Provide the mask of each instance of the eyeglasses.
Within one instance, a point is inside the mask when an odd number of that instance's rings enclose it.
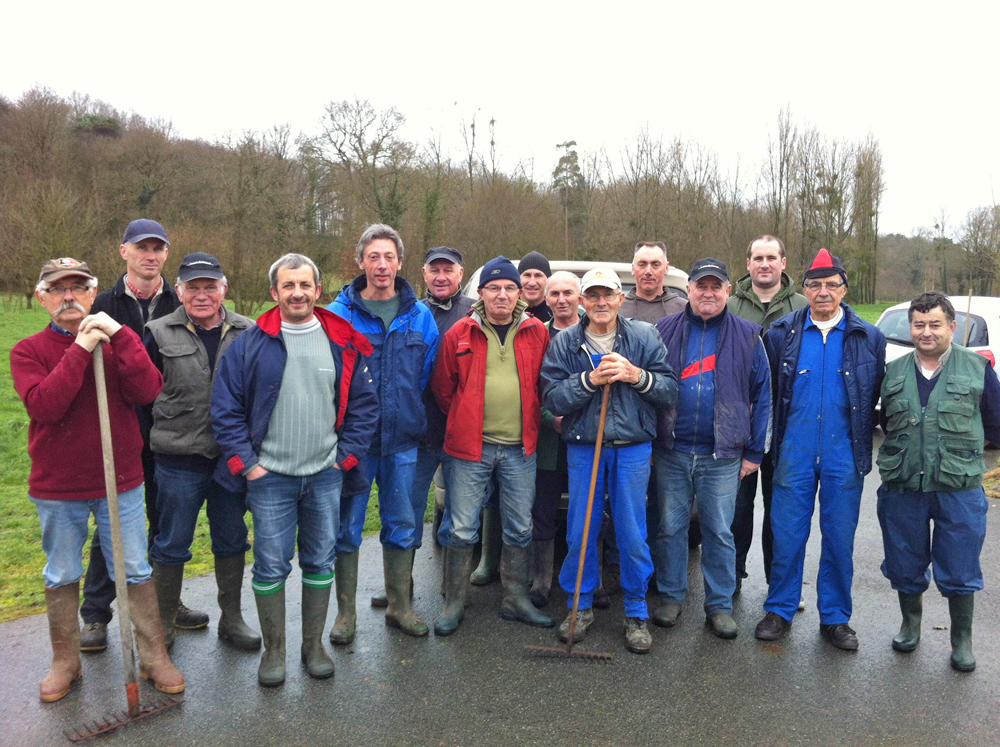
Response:
[[[510,294],[514,294],[518,293],[518,287],[513,284],[505,285],[501,286],[493,284],[488,284],[483,287],[483,290],[493,293],[497,293],[504,291]]]
[[[847,284],[843,282],[832,282],[810,281],[804,284],[805,288],[811,291],[817,291],[823,288],[831,291],[840,289]]]
[[[595,303],[601,300],[610,301],[617,297],[620,291],[613,289],[606,289],[605,291],[589,290],[582,296],[590,303]]]
[[[75,297],[83,297],[92,289],[88,286],[84,285],[65,286],[58,285],[43,289],[43,291],[51,296],[56,297],[64,296],[68,289]]]

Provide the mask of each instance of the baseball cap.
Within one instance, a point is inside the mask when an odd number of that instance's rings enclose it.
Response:
[[[428,264],[433,261],[439,259],[444,259],[456,264],[462,265],[463,259],[462,255],[459,250],[443,246],[434,248],[428,250],[425,256],[424,264]]]
[[[598,267],[590,270],[584,274],[581,283],[581,294],[593,287],[605,287],[621,291],[622,287],[620,278],[615,270],[605,267]]]
[[[147,219],[138,219],[131,222],[126,229],[123,238],[122,243],[136,243],[147,238],[156,238],[162,240],[165,244],[169,245],[165,230],[161,224],[153,220]]]
[[[45,282],[50,283],[69,276],[80,276],[90,278],[96,280],[96,276],[91,272],[87,263],[67,257],[52,259],[44,264],[39,276],[39,282]]]
[[[184,282],[199,278],[221,279],[225,276],[220,263],[213,255],[200,252],[196,252],[183,257],[178,273],[178,279]]]
[[[713,276],[728,282],[730,280],[727,268],[724,262],[713,258],[705,258],[697,261],[694,266],[689,276],[689,282],[695,282],[706,276]]]

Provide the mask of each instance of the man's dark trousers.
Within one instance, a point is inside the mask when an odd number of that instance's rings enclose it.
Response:
[[[761,475],[761,488],[764,511],[761,538],[765,578],[769,584],[773,551],[773,535],[770,518],[773,489],[773,478],[774,468],[770,455],[765,455],[759,470],[748,475],[741,481],[737,495],[734,519],[731,527],[736,547],[736,564],[737,578],[747,578],[746,561],[753,539],[754,506],[758,484],[758,471]]]

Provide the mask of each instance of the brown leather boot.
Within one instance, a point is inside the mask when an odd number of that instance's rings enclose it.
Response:
[[[172,694],[182,692],[185,688],[184,678],[171,661],[165,647],[155,584],[151,579],[145,583],[128,585],[128,594],[132,619],[140,661],[139,674],[144,679],[151,680],[156,688],[163,692]]]
[[[79,655],[80,633],[78,618],[79,596],[79,582],[52,589],[45,588],[46,606],[53,657],[49,672],[40,684],[40,697],[43,702],[54,702],[64,697],[69,691],[73,682],[82,677],[82,669]]]

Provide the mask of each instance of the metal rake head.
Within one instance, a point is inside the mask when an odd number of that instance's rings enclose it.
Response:
[[[571,650],[567,647],[555,647],[526,645],[525,649],[539,656],[555,658],[603,663],[609,663],[614,659],[611,653],[605,653],[593,652],[576,649]]]
[[[102,721],[86,722],[79,728],[64,731],[65,736],[72,742],[79,742],[101,734],[110,732],[120,727],[141,719],[156,715],[174,706],[179,705],[182,701],[163,695],[151,704],[141,705],[134,715],[127,711],[123,711],[111,714]]]

